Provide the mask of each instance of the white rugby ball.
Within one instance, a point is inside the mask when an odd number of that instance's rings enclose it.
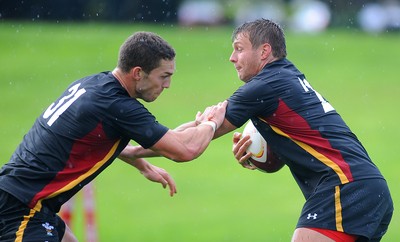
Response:
[[[258,162],[265,163],[267,160],[267,143],[266,141],[258,131],[254,125],[251,120],[249,120],[244,129],[242,135],[242,137],[249,135],[252,142],[250,146],[247,148],[247,152],[251,152],[252,154],[251,159]]]

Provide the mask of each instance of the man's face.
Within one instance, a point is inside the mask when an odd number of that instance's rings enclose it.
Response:
[[[233,42],[233,51],[230,57],[230,61],[234,64],[236,71],[237,69],[238,76],[242,81],[247,82],[253,77],[258,74],[258,73],[262,68],[264,63],[262,63],[262,47],[257,48],[253,49],[252,45],[247,35],[240,32],[236,37]]]
[[[169,88],[171,81],[171,77],[175,70],[175,60],[160,60],[160,66],[154,69],[150,73],[146,73],[143,71],[141,71],[143,76],[136,86],[136,93],[138,94],[138,98],[140,98],[147,102],[151,102],[157,99],[164,89],[165,88]]]

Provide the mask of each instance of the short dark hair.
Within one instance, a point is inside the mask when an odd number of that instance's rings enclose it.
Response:
[[[247,35],[253,47],[254,48],[258,48],[261,44],[267,43],[271,45],[272,49],[272,54],[277,58],[283,58],[287,56],[285,38],[284,33],[281,27],[276,23],[270,20],[265,19],[261,18],[251,22],[247,22],[241,25],[235,29],[232,35],[232,42],[239,34],[243,34]]]
[[[175,57],[175,50],[163,39],[158,35],[154,33],[148,32],[137,32],[132,35],[122,44],[120,48],[118,62],[118,66],[122,71],[126,73],[130,71],[133,67],[138,66],[142,68],[144,72],[149,73],[160,65],[160,62],[162,59],[167,60],[173,60]]]

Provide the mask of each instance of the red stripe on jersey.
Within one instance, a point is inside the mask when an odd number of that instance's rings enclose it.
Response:
[[[330,143],[326,138],[322,137],[320,131],[312,129],[304,118],[292,110],[280,99],[277,110],[272,116],[264,118],[263,116],[259,118],[270,125],[274,131],[281,135],[288,137],[301,147],[326,165],[332,168],[338,175],[343,184],[354,180],[349,166],[345,160],[344,160],[340,151],[332,147]]]
[[[30,207],[34,207],[39,200],[53,197],[58,195],[63,192],[67,191],[78,185],[78,184],[101,168],[111,157],[115,152],[119,144],[120,140],[109,140],[104,132],[101,122],[97,127],[81,139],[75,141],[70,152],[70,156],[66,162],[63,170],[59,171],[52,181],[48,184],[39,192],[35,196],[30,203]]]

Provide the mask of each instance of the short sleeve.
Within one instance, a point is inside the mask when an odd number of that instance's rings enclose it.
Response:
[[[256,117],[262,115],[264,116],[272,114],[274,110],[276,110],[278,104],[278,100],[273,91],[272,87],[267,83],[260,79],[254,79],[247,83],[246,83],[237,90],[233,94],[228,100],[228,104],[226,114],[226,119],[238,128],[242,126],[245,123],[251,118]]]
[[[112,118],[113,127],[117,127],[122,134],[133,140],[145,148],[148,148],[152,146],[159,140],[163,137],[168,130],[168,128],[158,122],[156,119],[138,100],[126,97],[114,102],[110,109],[110,118]]]

